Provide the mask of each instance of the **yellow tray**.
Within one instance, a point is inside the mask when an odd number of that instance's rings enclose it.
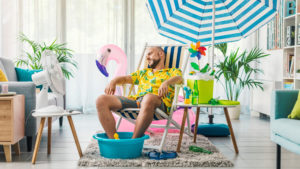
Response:
[[[225,100],[219,100],[219,103],[222,105],[238,105],[241,103],[237,101]]]

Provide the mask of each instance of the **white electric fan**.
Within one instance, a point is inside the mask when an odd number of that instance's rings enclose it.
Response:
[[[36,73],[32,75],[32,79],[36,86],[40,85],[44,86],[40,92],[37,97],[37,101],[35,113],[48,114],[56,114],[63,113],[64,111],[63,107],[52,105],[48,106],[48,94],[49,86],[50,88],[54,94],[63,95],[65,94],[65,82],[63,74],[55,53],[49,50],[45,50],[42,54],[41,59],[41,63],[43,67],[43,71]]]

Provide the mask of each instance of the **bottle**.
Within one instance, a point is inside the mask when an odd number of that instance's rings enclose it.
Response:
[[[199,95],[198,88],[198,84],[197,80],[194,80],[194,86],[192,94],[192,104],[194,105],[198,104],[198,99]]]
[[[185,93],[184,100],[184,104],[191,104],[191,95],[190,97],[191,93],[191,89],[187,86],[185,86],[184,89]]]
[[[209,63],[208,63],[204,66],[205,67],[200,70],[201,73],[205,73],[208,72],[210,67],[209,68]]]
[[[213,76],[215,72],[215,70],[214,68],[210,74],[210,76]]]

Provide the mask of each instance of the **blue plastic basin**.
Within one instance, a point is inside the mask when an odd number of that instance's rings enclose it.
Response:
[[[119,140],[113,139],[109,139],[105,133],[100,133],[93,135],[93,138],[97,140],[98,142],[99,147],[100,151],[100,155],[106,158],[110,158],[114,159],[118,158],[119,159],[130,159],[139,157],[142,155],[142,151],[145,139],[149,139],[150,138],[147,134],[139,138],[133,139],[131,139],[131,138],[133,134],[132,132],[118,132],[119,137],[120,139]]]

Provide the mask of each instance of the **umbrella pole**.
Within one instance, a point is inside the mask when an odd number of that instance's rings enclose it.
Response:
[[[214,49],[215,41],[214,43],[215,37],[215,0],[212,0],[212,10],[213,8],[212,13],[212,58],[211,62],[212,64],[211,66],[213,70],[214,68]],[[212,108],[210,108],[209,110],[209,114],[208,116],[210,125],[211,124],[213,124],[213,120],[214,116],[212,113]]]
[[[213,11],[212,12],[212,65],[211,65],[213,69],[214,65],[214,49],[215,41],[214,43],[215,37],[215,0],[212,0]]]

